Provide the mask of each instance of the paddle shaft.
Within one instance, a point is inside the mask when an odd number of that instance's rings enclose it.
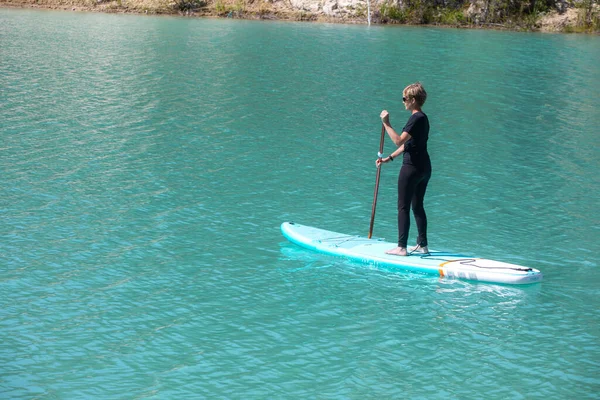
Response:
[[[374,198],[372,206],[372,210],[368,238],[371,239],[373,230],[376,208],[377,200],[379,184],[381,171],[381,162],[377,167],[376,179],[374,193]],[[378,157],[381,161],[381,156],[383,151],[385,135],[385,128],[383,124],[382,125],[381,136]]]

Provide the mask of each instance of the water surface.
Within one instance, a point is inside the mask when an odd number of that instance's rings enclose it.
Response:
[[[597,398],[600,391],[598,214],[600,126],[600,41],[597,37],[402,27],[379,27],[0,10],[0,397],[7,398],[528,398]],[[368,233],[380,131],[379,111],[389,109],[393,125],[400,128],[408,116],[401,106],[401,88],[418,79],[430,93],[425,109],[432,124],[430,147],[434,171],[426,200],[432,249],[464,252],[538,268],[546,275],[543,283],[521,287],[457,281],[370,267],[312,253],[284,241],[278,225],[287,220],[352,234]],[[392,163],[383,169],[374,235],[392,240],[396,237],[395,186],[399,163]]]

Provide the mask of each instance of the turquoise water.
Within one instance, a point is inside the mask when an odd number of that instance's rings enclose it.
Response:
[[[579,399],[600,397],[599,214],[600,39],[596,36],[552,35],[425,28],[352,26],[0,10],[0,399],[141,398],[266,398]],[[543,283],[521,287],[475,283],[374,268],[308,252],[284,241],[278,225],[287,220],[353,234],[368,233],[380,131],[379,111],[389,109],[393,125],[400,128],[408,116],[401,108],[401,88],[419,79],[430,93],[425,109],[432,123],[430,146],[434,171],[426,200],[430,229],[430,244],[433,249],[464,252],[538,268],[546,275]],[[395,186],[399,162],[383,168],[374,234],[395,240]]]

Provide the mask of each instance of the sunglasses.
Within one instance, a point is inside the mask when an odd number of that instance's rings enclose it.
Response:
[[[407,97],[402,97],[402,101],[405,102],[406,102],[410,99]]]

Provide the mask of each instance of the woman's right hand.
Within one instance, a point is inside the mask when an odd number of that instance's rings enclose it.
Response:
[[[381,118],[383,124],[388,124],[389,126],[389,113],[387,110],[383,110],[380,114],[380,118]]]

